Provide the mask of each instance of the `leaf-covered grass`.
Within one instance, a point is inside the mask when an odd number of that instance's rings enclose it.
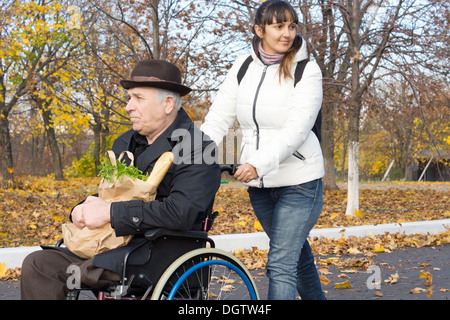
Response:
[[[401,184],[395,183],[385,183],[383,187],[377,186],[371,189],[370,184],[364,184],[364,189],[360,190],[360,208],[354,217],[345,216],[347,191],[344,187],[335,191],[324,191],[324,203],[322,214],[314,228],[320,228],[343,227],[374,224],[399,223],[410,221],[418,221],[444,219],[450,218],[449,203],[450,183],[405,183]],[[246,189],[225,187],[225,185],[217,192],[215,207],[220,213],[216,221],[216,226],[211,233],[215,234],[249,232],[256,232],[260,230],[251,206]]]
[[[89,195],[96,192],[101,178],[73,178],[66,181],[56,181],[51,177],[20,177],[16,188],[0,189],[0,247],[34,246],[55,243],[61,236],[61,224],[67,221],[71,208]],[[346,188],[335,191],[325,191],[323,211],[315,228],[341,227],[373,224],[396,223],[450,218],[449,203],[450,183],[386,183],[381,185],[368,183],[361,186],[360,195],[360,208],[355,217],[345,217],[346,199]],[[419,234],[410,235],[398,234],[389,234],[359,238],[355,237],[336,239],[310,239],[313,253],[319,255],[364,254],[365,258],[357,258],[364,260],[367,267],[371,254],[392,251],[399,247],[418,247],[450,243],[450,230],[437,235]],[[223,184],[216,195],[214,209],[220,212],[210,233],[215,234],[246,233],[263,231],[253,212],[246,189],[239,184]],[[268,253],[254,248],[250,250],[238,250],[233,253],[251,269],[264,268]],[[20,278],[20,270],[6,270],[0,280]],[[329,263],[342,263],[341,259],[336,259]]]
[[[21,177],[15,189],[0,189],[0,247],[30,246],[55,243],[61,235],[61,224],[68,221],[68,216],[72,207],[89,195],[96,192],[101,178],[73,178],[66,181],[55,181],[50,177]],[[324,191],[324,207],[320,218],[315,228],[341,227],[358,225],[441,219],[450,218],[449,203],[450,183],[438,183],[432,184],[422,183],[409,186],[404,184],[402,188],[394,184],[387,184],[381,189],[372,189],[367,184],[360,192],[360,208],[356,217],[350,218],[345,216],[346,196],[346,190]],[[217,193],[214,209],[220,212],[211,234],[245,233],[262,231],[261,227],[255,217],[245,188],[229,186],[233,184],[223,184]]]

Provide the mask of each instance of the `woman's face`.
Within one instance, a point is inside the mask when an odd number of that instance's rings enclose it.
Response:
[[[291,47],[294,41],[296,34],[297,27],[296,23],[289,19],[285,22],[277,23],[274,16],[272,24],[267,24],[264,31],[259,25],[255,25],[255,31],[258,36],[262,39],[262,44],[264,51],[270,54],[282,54],[287,52]]]

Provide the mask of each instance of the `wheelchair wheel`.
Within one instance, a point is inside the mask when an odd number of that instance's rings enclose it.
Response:
[[[175,300],[179,299],[188,300],[224,300],[228,299],[235,300],[245,299],[254,300],[259,300],[259,295],[255,283],[250,273],[244,265],[234,256],[224,251],[213,248],[201,248],[189,252],[185,254],[172,263],[170,267],[163,273],[153,291],[151,299],[158,300]]]

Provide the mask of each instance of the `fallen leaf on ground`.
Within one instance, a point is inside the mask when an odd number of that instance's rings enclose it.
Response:
[[[345,289],[350,288],[352,287],[349,282],[348,279],[347,281],[340,283],[335,283],[335,289]]]
[[[254,223],[254,228],[259,231],[263,230],[263,229],[259,221],[257,220],[255,220]]]
[[[318,277],[320,278],[320,282],[324,285],[329,285],[327,284],[331,283],[331,280],[330,280],[324,275],[322,274]]]
[[[20,279],[21,273],[21,268],[17,267],[13,269],[9,269],[6,267],[6,263],[0,263],[0,281],[9,281],[16,280]]]
[[[399,278],[398,272],[394,273],[396,274],[391,274],[389,278],[383,281],[390,284],[394,284],[398,282]]]
[[[432,282],[432,278],[433,278],[432,274],[429,272],[421,272],[419,276],[419,278],[424,279],[426,279],[426,281],[425,285],[427,286],[431,286]]]
[[[7,270],[6,263],[0,263],[0,278],[4,277],[5,276],[8,269]]]
[[[415,288],[410,290],[409,293],[412,294],[417,294],[425,292],[427,292],[427,289],[419,288],[421,287],[417,287]]]
[[[383,246],[378,243],[376,244],[375,245],[373,251],[376,252],[384,252],[385,250]]]

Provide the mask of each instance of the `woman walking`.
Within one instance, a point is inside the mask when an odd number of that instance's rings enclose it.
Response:
[[[268,299],[295,299],[297,290],[302,299],[325,299],[307,238],[310,231],[317,221],[322,209],[323,199],[321,178],[324,174],[323,159],[318,138],[312,130],[322,103],[322,76],[318,65],[311,61],[306,63],[301,80],[295,85],[294,74],[297,64],[309,58],[305,41],[297,34],[298,16],[292,6],[285,1],[270,0],[264,2],[257,11],[254,23],[254,36],[251,52],[237,59],[220,88],[219,92],[206,117],[201,129],[219,144],[237,117],[243,134],[239,167],[234,177],[247,185],[250,199],[256,216],[270,239],[270,246],[266,268],[269,279]],[[247,65],[245,73],[242,65]]]

